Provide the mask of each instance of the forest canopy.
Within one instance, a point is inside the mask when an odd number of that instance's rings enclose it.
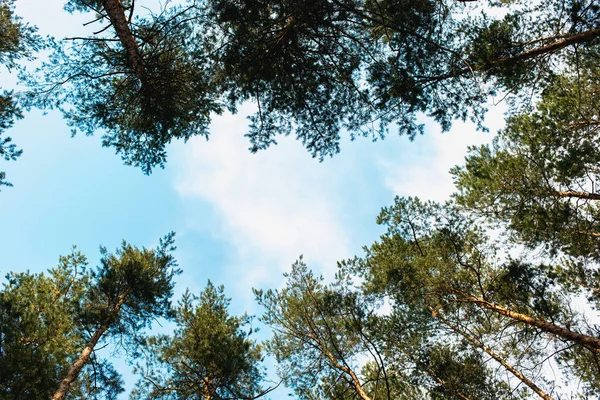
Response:
[[[447,131],[455,120],[474,120],[484,130],[483,119],[489,104],[503,98],[517,111],[532,106],[532,101],[564,74],[579,80],[581,70],[593,66],[598,55],[598,5],[593,1],[488,1],[464,2],[453,0],[384,1],[324,0],[290,1],[205,1],[166,2],[160,10],[149,10],[134,2],[113,0],[92,1],[72,0],[66,3],[65,10],[87,14],[95,32],[88,36],[67,38],[57,43],[52,57],[38,73],[27,78],[32,88],[27,105],[59,108],[74,129],[89,134],[103,132],[102,145],[113,147],[126,163],[138,166],[146,173],[166,162],[165,146],[174,139],[187,139],[197,135],[209,137],[208,126],[213,116],[250,101],[256,106],[246,134],[253,152],[269,147],[281,135],[295,135],[313,156],[320,158],[338,153],[342,131],[353,137],[382,138],[391,131],[413,138],[423,132],[422,115],[430,116]]]
[[[230,0],[167,2],[155,11],[129,0],[69,0],[64,10],[88,15],[94,34],[54,41],[37,36],[35,29],[15,16],[12,1],[0,1],[0,64],[19,71],[29,90],[25,94],[6,91],[0,97],[0,135],[29,107],[60,110],[74,131],[102,134],[102,142],[147,174],[167,161],[166,145],[175,139],[208,138],[211,118],[250,101],[255,107],[246,135],[253,153],[275,144],[280,135],[293,135],[318,159],[340,152],[340,136],[382,138],[391,132],[414,138],[423,132],[422,116],[429,116],[447,131],[456,120],[469,120],[484,130],[486,109],[498,98],[510,105],[505,124],[491,144],[470,147],[464,163],[451,169],[456,191],[446,203],[399,195],[376,219],[385,232],[355,257],[338,262],[334,279],[324,279],[300,256],[287,272],[280,288],[254,288],[260,321],[271,333],[265,341],[257,339],[253,316],[232,314],[225,288],[210,281],[198,294],[188,290],[174,300],[175,278],[181,271],[174,257],[174,233],[167,234],[154,248],[137,247],[124,241],[112,254],[102,246],[98,266],[90,268],[86,256],[75,249],[46,273],[8,272],[0,290],[0,399],[113,399],[126,392],[121,370],[99,351],[109,345],[126,351],[137,377],[130,399],[267,399],[281,383],[299,399],[362,400],[387,399],[583,399],[600,397],[600,235],[599,68],[600,4],[593,0],[481,1],[429,0]],[[19,64],[45,47],[51,54],[37,71],[25,71]],[[12,161],[21,154],[9,137],[0,136],[0,157]],[[172,324],[171,333],[155,334],[156,321]],[[1,172],[0,185],[9,185]]]

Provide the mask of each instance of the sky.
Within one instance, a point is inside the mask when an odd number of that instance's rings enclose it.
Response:
[[[426,134],[412,141],[392,134],[384,140],[343,139],[340,154],[319,163],[292,137],[280,137],[278,145],[256,154],[248,152],[249,142],[244,136],[253,105],[243,105],[238,115],[225,115],[214,118],[209,139],[195,138],[169,145],[167,167],[146,176],[138,169],[124,165],[112,149],[100,147],[100,134],[89,137],[78,135],[73,137],[59,113],[33,110],[6,133],[25,153],[15,162],[1,162],[0,167],[14,187],[0,189],[0,277],[11,271],[44,271],[57,265],[59,255],[69,253],[74,245],[88,257],[92,265],[98,262],[100,244],[114,251],[123,239],[137,246],[155,247],[160,237],[171,231],[176,231],[176,258],[184,273],[177,278],[175,299],[188,288],[194,293],[201,292],[208,280],[225,286],[225,293],[232,298],[232,313],[261,313],[254,301],[252,288],[277,288],[283,284],[283,274],[301,254],[314,271],[330,279],[336,271],[336,261],[361,254],[361,247],[374,242],[383,231],[374,221],[380,209],[393,203],[394,196],[412,196],[441,201],[447,199],[453,188],[449,168],[463,161],[468,146],[489,142],[494,134],[477,132],[472,124],[456,123],[450,132],[442,134],[436,124],[426,119]],[[26,21],[38,26],[41,33],[60,38],[78,33],[89,17],[66,14],[60,0],[17,0],[17,12]],[[487,118],[487,125],[493,133],[503,124],[503,108],[497,106]],[[7,89],[13,79],[2,70],[0,80]],[[268,336],[267,327],[262,334]]]

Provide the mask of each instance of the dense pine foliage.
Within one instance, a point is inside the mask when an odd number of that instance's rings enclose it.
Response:
[[[70,12],[84,12],[93,20],[96,34],[64,40],[38,75],[28,77],[33,86],[29,102],[39,106],[60,108],[74,129],[88,133],[103,130],[103,145],[114,147],[126,163],[140,166],[146,174],[166,161],[165,145],[174,139],[187,139],[195,135],[207,136],[211,116],[226,110],[235,111],[240,104],[251,99],[258,109],[250,119],[248,134],[251,152],[276,144],[277,135],[295,135],[313,156],[321,158],[338,152],[342,129],[352,137],[380,138],[392,131],[412,137],[424,131],[417,117],[422,114],[432,116],[446,131],[456,119],[476,121],[483,130],[483,119],[490,96],[499,94],[508,98],[517,110],[531,106],[531,98],[552,87],[559,73],[579,74],[579,69],[592,66],[597,58],[598,6],[594,1],[484,1],[428,0],[408,1],[334,0],[186,1],[181,4],[166,3],[163,9],[151,12],[132,1],[105,0],[97,1],[69,0],[64,8]]]
[[[471,148],[464,164],[452,169],[457,191],[444,205],[406,196],[383,209],[378,219],[387,232],[353,259],[342,261],[332,283],[315,275],[301,258],[292,266],[281,289],[255,289],[257,301],[265,311],[259,319],[273,330],[265,344],[254,341],[250,315],[232,316],[224,289],[210,284],[198,295],[188,292],[173,306],[174,276],[180,272],[173,256],[173,233],[166,236],[156,249],[137,248],[125,242],[112,254],[103,248],[100,266],[88,268],[86,257],[75,250],[46,273],[9,273],[0,290],[0,399],[115,398],[124,391],[121,376],[109,359],[97,356],[95,349],[116,342],[131,354],[139,380],[131,398],[176,399],[256,399],[271,392],[262,361],[267,354],[277,362],[279,378],[299,399],[541,399],[592,398],[600,397],[600,330],[597,311],[600,301],[600,150],[600,100],[600,3],[594,0],[480,1],[430,0],[189,0],[149,12],[130,0],[69,0],[64,9],[88,14],[98,27],[93,35],[50,43],[35,35],[35,30],[15,16],[12,1],[0,1],[0,63],[9,69],[20,69],[19,60],[32,58],[35,51],[53,43],[52,54],[37,72],[21,75],[31,90],[18,94],[6,90],[0,97],[0,135],[11,126],[24,107],[59,108],[74,129],[89,134],[102,131],[102,145],[113,147],[126,162],[149,172],[167,161],[166,144],[198,135],[208,137],[211,117],[251,100],[256,106],[247,134],[252,152],[270,147],[280,135],[294,135],[318,159],[339,152],[340,134],[378,138],[393,132],[413,137],[424,130],[419,117],[429,115],[447,131],[455,120],[471,120],[485,130],[484,117],[491,96],[500,96],[511,105],[505,126],[491,145]],[[0,136],[0,157],[12,161],[21,154],[9,137]],[[175,325],[172,335],[152,335],[149,329],[158,317]],[[0,185],[8,185],[1,171]]]

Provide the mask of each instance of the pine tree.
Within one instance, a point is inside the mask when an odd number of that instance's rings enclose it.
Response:
[[[260,385],[264,373],[257,364],[262,360],[261,347],[249,338],[252,333],[251,320],[246,314],[236,318],[228,314],[229,300],[224,295],[222,286],[215,288],[210,281],[198,298],[186,291],[174,311],[177,326],[173,335],[162,335],[145,338],[141,345],[141,359],[137,364],[137,371],[141,378],[132,397],[147,399],[200,399],[207,400],[230,399],[253,399],[261,397],[272,389],[263,390]]]
[[[95,35],[72,39],[73,50],[59,48],[45,70],[45,85],[33,91],[37,105],[60,107],[73,127],[89,134],[102,129],[104,145],[114,147],[127,163],[139,166],[148,174],[154,166],[163,166],[166,159],[165,147],[172,139],[187,139],[196,135],[207,137],[210,118],[226,109],[234,112],[241,103],[251,99],[258,109],[250,119],[250,149],[255,152],[276,143],[277,134],[295,135],[314,156],[321,158],[339,152],[340,131],[345,130],[353,137],[366,136],[374,139],[385,136],[391,128],[412,138],[424,131],[417,117],[423,113],[438,121],[446,131],[456,119],[477,121],[481,129],[487,101],[496,94],[511,98],[516,110],[530,105],[531,95],[541,93],[561,70],[595,62],[598,52],[597,4],[590,0],[511,2],[461,2],[453,0],[352,1],[348,0],[249,0],[191,1],[139,17],[133,1],[102,0],[92,1],[68,0],[67,10],[93,13],[100,27]]]
[[[103,397],[114,398],[124,390],[122,379],[109,360],[98,358],[94,350],[109,338],[118,338],[124,343],[134,343],[139,332],[157,317],[169,316],[174,274],[178,273],[175,262],[170,254],[173,249],[173,235],[169,234],[163,239],[156,250],[139,249],[124,242],[114,255],[102,249],[101,266],[88,270],[86,257],[77,252],[62,258],[58,267],[49,271],[49,274],[13,273],[7,276],[7,282],[0,294],[0,388],[0,396],[13,399],[50,398],[54,399]]]

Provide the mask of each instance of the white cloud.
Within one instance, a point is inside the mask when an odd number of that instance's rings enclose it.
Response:
[[[339,211],[335,206],[337,195],[331,184],[334,177],[327,167],[311,158],[300,144],[291,138],[284,138],[280,144],[267,151],[251,154],[248,150],[248,140],[242,134],[247,128],[247,120],[241,115],[227,116],[214,119],[210,141],[192,139],[181,150],[183,159],[176,188],[184,200],[208,202],[216,214],[219,226],[215,227],[218,238],[231,244],[235,250],[233,272],[245,286],[263,286],[274,279],[281,280],[281,275],[300,254],[305,254],[312,268],[326,272],[335,269],[336,260],[349,254],[347,234],[339,221]]]
[[[423,137],[419,137],[410,145],[415,147],[400,160],[383,157],[378,158],[379,167],[385,177],[384,181],[386,186],[395,194],[401,196],[416,196],[422,199],[444,202],[454,191],[454,185],[449,170],[456,165],[462,165],[469,146],[490,143],[495,134],[504,124],[503,107],[497,107],[486,117],[486,123],[491,132],[487,133],[476,131],[474,124],[459,122],[455,123],[449,132],[441,133],[437,124],[428,121],[427,126],[431,128],[427,131]]]
[[[210,141],[196,138],[170,151],[170,168],[177,168],[176,189],[188,211],[198,209],[197,215],[186,215],[187,230],[200,231],[215,240],[210,245],[227,247],[231,253],[216,266],[223,279],[238,297],[252,298],[249,287],[278,287],[282,282],[282,275],[302,253],[310,268],[331,278],[337,261],[360,253],[360,246],[372,243],[381,231],[374,221],[380,207],[391,204],[394,194],[415,196],[442,201],[453,191],[452,180],[447,170],[462,161],[468,145],[489,141],[493,135],[477,132],[469,125],[457,124],[451,133],[442,134],[431,130],[411,144],[406,138],[390,137],[383,142],[373,143],[360,140],[354,144],[344,140],[340,154],[321,163],[310,157],[300,142],[291,137],[280,138],[278,145],[254,155],[248,151],[248,139],[243,136],[247,129],[247,119],[241,114],[216,118],[212,125]],[[208,245],[198,242],[199,247]]]

